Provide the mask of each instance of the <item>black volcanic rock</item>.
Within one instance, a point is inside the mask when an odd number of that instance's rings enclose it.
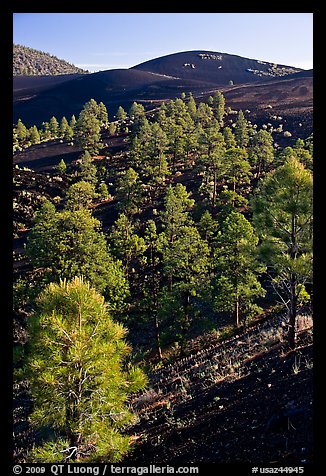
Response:
[[[182,91],[202,92],[214,88],[216,84],[207,82],[188,79],[182,80],[155,73],[132,69],[116,69],[85,75],[79,75],[73,79],[59,83],[41,90],[38,83],[39,90],[34,96],[27,100],[22,89],[14,94],[14,122],[21,118],[26,125],[40,124],[54,115],[58,118],[63,116],[70,117],[73,113],[77,116],[86,102],[91,98],[104,103],[109,110],[110,120],[120,105],[129,110],[133,101],[142,102],[149,106],[151,101],[179,97]]]
[[[218,85],[226,85],[232,80],[234,84],[255,82],[264,79],[270,79],[301,71],[301,69],[283,65],[275,64],[258,60],[250,59],[235,55],[217,52],[197,50],[195,51],[182,52],[168,55],[144,62],[132,68],[134,69],[168,75],[178,78],[185,79],[189,79],[213,82]]]
[[[40,75],[36,76],[28,75],[19,75],[13,77],[13,95],[14,101],[19,100],[26,100],[37,94],[43,90],[43,91],[61,83],[74,79],[80,76],[80,74],[74,74],[52,75]]]

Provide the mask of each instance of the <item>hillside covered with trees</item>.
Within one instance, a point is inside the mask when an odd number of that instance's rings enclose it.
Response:
[[[228,398],[226,385],[236,372],[256,375],[253,382],[261,387],[255,357],[263,358],[272,348],[274,363],[261,363],[261,369],[271,369],[284,358],[289,382],[301,371],[300,362],[292,362],[298,345],[311,345],[310,337],[300,338],[300,323],[303,316],[311,316],[312,303],[313,161],[313,135],[299,140],[286,131],[266,126],[260,128],[249,120],[247,111],[228,109],[221,91],[216,91],[205,101],[195,101],[191,93],[163,103],[149,113],[135,101],[127,112],[120,105],[112,121],[104,104],[91,99],[85,103],[78,117],[51,118],[40,127],[26,127],[20,119],[14,127],[14,153],[18,155],[38,147],[57,144],[80,150],[69,162],[61,158],[49,173],[36,173],[30,168],[14,167],[14,239],[21,242],[15,251],[14,309],[16,402],[24,398],[24,409],[17,403],[15,430],[15,451],[17,461],[60,462],[122,462],[132,447],[131,425],[152,453],[159,444],[159,453],[169,455],[169,428],[180,430],[171,408],[180,411],[189,428],[200,411],[201,402],[222,411],[219,390]],[[280,400],[293,411],[299,411],[299,397],[279,388],[263,380],[272,401]],[[144,403],[162,402],[159,419],[141,413]],[[279,451],[272,447],[265,450],[266,462],[283,457],[289,448]],[[275,132],[291,140],[291,145],[282,148],[275,140]],[[203,390],[209,388],[211,393],[191,407]],[[294,443],[293,454],[305,445],[299,437]],[[260,444],[254,436],[248,443],[248,452]],[[223,452],[208,454],[208,460],[223,458]],[[213,354],[200,361],[197,350]],[[304,427],[296,435],[311,434],[311,428]]]
[[[24,46],[13,44],[13,76],[28,75],[34,75],[38,76],[45,75],[58,75],[78,73],[81,74],[88,72],[73,65],[66,61],[48,53]]]

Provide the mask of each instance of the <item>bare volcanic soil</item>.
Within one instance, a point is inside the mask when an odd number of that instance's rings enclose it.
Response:
[[[250,110],[250,119],[264,118],[268,121],[275,116],[281,118],[276,120],[275,127],[281,123],[285,126],[284,119],[290,123],[295,123],[299,133],[300,127],[304,129],[309,128],[311,134],[312,130],[313,96],[313,77],[301,77],[287,79],[275,80],[252,85],[248,84],[244,85],[236,86],[222,90],[226,100],[226,104],[235,109]],[[303,125],[299,126],[300,122]]]
[[[289,351],[281,344],[276,345],[245,360],[237,369],[233,369],[227,377],[220,380],[213,375],[204,377],[180,373],[178,377],[170,380],[170,393],[166,393],[166,388],[153,403],[145,404],[139,411],[140,423],[133,429],[134,449],[124,463],[181,465],[195,463],[230,463],[300,465],[313,462],[312,413],[312,361],[313,355],[312,338],[309,331],[300,335],[298,348],[294,351]],[[237,355],[237,348],[242,345],[243,335],[234,343],[233,352]],[[201,365],[198,358],[193,369]],[[135,406],[142,404],[140,398]]]
[[[71,146],[66,142],[60,141],[58,138],[50,141],[32,146],[19,152],[15,153],[13,161],[14,165],[18,165],[20,167],[28,167],[34,170],[44,172],[54,170],[62,159],[67,164],[72,162],[82,155],[83,149],[76,146]]]
[[[73,113],[77,117],[83,106],[90,98],[94,98],[97,102],[103,101],[109,111],[110,121],[120,105],[128,110],[134,101],[142,103],[148,108],[152,107],[152,101],[174,98],[180,96],[183,91],[193,91],[195,94],[213,88],[215,83],[211,82],[194,80],[190,78],[183,80],[169,76],[144,71],[121,69],[116,69],[85,75],[80,75],[71,80],[58,83],[50,87],[42,88],[39,82],[37,92],[28,98],[29,90],[25,96],[23,90],[14,92],[14,100],[13,117],[16,122],[20,117],[23,122],[29,125],[40,125],[45,120],[49,120],[53,115],[59,118],[64,115],[69,118]]]
[[[52,75],[32,76],[13,76],[13,97],[15,101],[20,99],[20,101],[29,99],[39,93],[40,91],[48,89],[56,85],[76,78],[80,76],[77,72],[73,74]]]
[[[213,82],[217,85],[225,85],[232,81],[236,84],[254,82],[301,71],[300,69],[289,66],[272,64],[268,62],[247,58],[236,55],[211,51],[195,50],[175,53],[150,60],[135,66],[132,69],[136,70],[149,71],[161,74],[165,74],[184,79],[189,78],[209,82]]]

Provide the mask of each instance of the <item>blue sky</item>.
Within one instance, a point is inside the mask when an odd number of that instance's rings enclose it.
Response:
[[[127,68],[153,58],[182,51],[195,50],[207,50],[239,55],[249,58],[309,69],[313,67],[313,13],[307,13],[15,13],[13,17],[13,42],[47,52],[90,71],[94,71],[119,68]]]

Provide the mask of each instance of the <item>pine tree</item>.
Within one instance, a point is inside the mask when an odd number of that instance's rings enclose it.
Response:
[[[154,122],[153,124],[144,125],[132,142],[132,149],[133,159],[140,169],[141,176],[147,183],[150,190],[151,202],[153,202],[156,197],[159,187],[165,183],[165,177],[170,174],[165,153],[168,141],[167,136],[158,123]]]
[[[77,121],[75,128],[75,138],[76,144],[86,150],[92,154],[97,154],[101,145],[101,136],[100,132],[101,128],[100,121],[94,114],[90,113],[88,109],[83,109],[80,114]]]
[[[120,107],[118,108],[116,116],[117,120],[122,121],[123,121],[127,118],[127,114],[123,107],[122,106],[118,106]]]
[[[55,116],[52,116],[50,120],[49,126],[52,138],[57,138],[59,135],[59,124]]]
[[[66,203],[65,207],[67,210],[90,209],[93,201],[97,196],[94,185],[89,182],[85,181],[80,181],[71,185],[67,191],[66,198]]]
[[[72,129],[74,129],[77,121],[76,122],[76,118],[75,115],[72,115],[70,120],[69,124]]]
[[[209,126],[214,116],[212,108],[206,103],[201,102],[198,106],[197,111],[196,118],[196,122],[197,124],[201,124],[204,128]]]
[[[236,147],[236,141],[233,133],[230,127],[224,127],[223,130],[223,135],[226,147],[228,149]]]
[[[27,138],[28,132],[26,127],[22,121],[21,119],[18,119],[16,130],[17,137],[19,145],[22,146],[26,140]]]
[[[225,99],[222,93],[218,90],[214,93],[213,98],[213,105],[212,103],[215,118],[216,118],[220,125],[223,126],[223,120],[225,113]]]
[[[295,155],[298,159],[304,166],[305,168],[310,170],[311,172],[313,169],[313,154],[312,150],[313,149],[309,150],[309,146],[307,147],[302,139],[298,139],[295,144],[293,149],[292,150],[292,155]]]
[[[176,123],[173,118],[168,118],[167,122],[166,133],[168,138],[168,142],[167,151],[171,158],[170,158],[172,166],[172,171],[174,172],[176,167],[177,161],[184,158],[185,152],[185,137],[184,130],[182,125]]]
[[[117,126],[115,122],[111,122],[110,124],[109,122],[109,129],[108,127],[109,135],[111,136],[115,134],[117,130]]]
[[[174,186],[168,185],[164,199],[164,208],[160,215],[163,227],[165,244],[165,248],[172,246],[175,241],[179,238],[183,228],[186,226],[190,226],[193,224],[193,220],[189,215],[190,210],[193,208],[195,201],[190,198],[190,193],[187,192],[186,187],[179,183]],[[168,277],[168,285],[169,291],[172,291],[173,279],[173,272]]]
[[[52,430],[51,438],[47,437],[41,447],[35,447],[29,458],[31,462],[100,462],[104,461],[119,462],[129,449],[129,436],[120,432],[136,420],[128,405],[128,397],[130,393],[144,389],[146,385],[146,377],[140,369],[135,367],[126,372],[124,363],[132,351],[125,340],[126,329],[113,321],[103,297],[82,278],[75,277],[70,281],[63,280],[58,284],[50,284],[39,297],[37,311],[28,321],[28,330],[30,337],[26,370],[34,400],[34,409],[30,419],[36,428],[47,426]]]
[[[211,245],[212,245],[214,237],[215,237],[218,227],[218,223],[217,222],[213,217],[211,213],[207,210],[205,210],[205,211],[201,217],[199,222],[198,224],[198,228],[202,238],[206,241]]]
[[[212,208],[214,210],[216,202],[217,190],[217,183],[219,178],[223,175],[225,166],[224,165],[225,144],[223,136],[219,129],[220,128],[218,123],[215,119],[208,128],[204,129],[199,140],[200,146],[201,159],[198,161],[199,169],[203,171],[203,178],[200,190],[204,195],[208,195],[211,200]]]
[[[83,111],[88,115],[92,115],[96,117],[99,121],[100,119],[100,111],[99,106],[96,101],[92,98],[90,100],[85,103],[83,107]]]
[[[81,180],[89,182],[94,185],[96,185],[97,181],[97,170],[96,166],[92,163],[92,159],[90,153],[86,150],[79,159],[78,166],[77,174],[78,180]]]
[[[60,123],[60,137],[61,137],[66,141],[71,141],[71,138],[72,140],[74,134],[73,127],[68,123],[67,119],[63,116]]]
[[[240,110],[238,114],[234,133],[235,137],[238,147],[243,148],[247,147],[249,140],[249,136],[247,120],[245,118],[244,114],[242,110]]]
[[[28,132],[29,133],[29,137],[31,144],[39,144],[40,142],[40,135],[38,130],[36,126],[35,125],[31,127]]]
[[[60,130],[59,134],[62,138],[66,136],[68,128],[69,128],[69,124],[65,116],[63,116],[60,122]]]
[[[124,300],[128,294],[128,284],[125,279],[121,262],[114,260],[109,251],[105,237],[100,227],[100,222],[92,216],[90,211],[84,208],[56,210],[53,204],[46,201],[37,213],[35,223],[27,238],[26,252],[33,266],[43,270],[42,276],[45,282],[58,282],[63,278],[71,279],[77,275],[84,275],[97,290],[105,295],[112,309],[120,310],[123,306]]]
[[[258,312],[259,308],[253,304],[254,299],[260,296],[264,296],[265,292],[261,286],[257,278],[265,269],[258,263],[256,250],[258,243],[258,238],[255,234],[253,227],[243,215],[233,210],[222,223],[221,228],[217,235],[215,247],[216,273],[215,287],[216,291],[215,304],[217,310],[229,312],[232,317],[236,326],[240,325],[241,320],[251,317],[253,313]]]
[[[193,303],[193,298],[201,294],[207,282],[209,263],[209,248],[207,242],[201,238],[197,229],[193,226],[182,226],[178,237],[171,243],[164,247],[163,256],[163,261],[164,273],[171,283],[173,276],[173,285],[169,289],[180,303],[182,310],[180,326],[181,326],[181,343],[184,344],[191,322],[191,310]]]
[[[145,310],[147,318],[149,317],[152,319],[153,323],[155,339],[155,344],[157,356],[161,361],[162,358],[161,337],[159,317],[160,299],[160,294],[162,286],[162,237],[158,234],[156,225],[153,220],[148,220],[144,235],[144,241],[146,248],[146,268],[144,281],[142,287],[143,295],[142,306]]]
[[[296,157],[290,157],[285,164],[267,175],[260,185],[253,202],[254,220],[257,228],[263,240],[262,252],[270,271],[271,282],[287,309],[289,318],[289,343],[291,347],[295,347],[295,329],[297,312],[301,301],[308,297],[304,285],[312,279],[312,245],[313,199],[313,184],[311,171],[305,169]]]
[[[99,194],[102,200],[107,200],[109,197],[108,187],[107,187],[106,183],[102,182],[99,187]]]
[[[141,189],[141,183],[139,178],[139,174],[132,168],[128,168],[117,181],[116,192],[116,197],[118,201],[118,209],[129,217],[133,215],[138,212],[141,206],[141,198],[142,194]]]
[[[67,167],[63,159],[61,159],[57,167],[58,171],[60,175],[64,175],[66,173],[67,169]]]
[[[236,194],[239,190],[239,186],[242,184],[249,184],[251,175],[251,167],[248,161],[248,155],[245,149],[239,147],[235,147],[237,148],[228,149],[224,155],[225,167],[225,178],[228,183],[230,189]]]
[[[188,213],[193,207],[195,202],[194,199],[190,198],[190,193],[187,192],[186,187],[179,183],[174,186],[169,186],[166,191],[166,194],[164,198],[164,209],[161,213],[161,218],[163,225],[165,234],[169,243],[172,244],[180,234],[183,226],[192,224],[192,220]]]
[[[142,256],[146,249],[146,247],[144,239],[136,234],[135,227],[125,213],[121,213],[114,224],[110,237],[110,242],[112,251],[118,259],[122,261],[126,277],[130,276],[131,270],[135,268],[134,264],[138,262],[140,257]]]
[[[250,151],[251,158],[256,166],[256,179],[259,179],[262,173],[267,171],[267,168],[273,164],[274,158],[274,141],[272,135],[268,132],[262,129],[261,129],[252,137]]]
[[[220,193],[218,197],[217,205],[218,211],[218,216],[219,222],[224,221],[227,216],[233,211],[239,211],[243,212],[243,211],[248,209],[248,205],[249,203],[248,199],[238,193],[228,189],[224,188]]]
[[[50,127],[49,123],[45,121],[45,122],[42,123],[43,129],[41,131],[41,139],[45,141],[51,140],[52,136],[51,134]]]
[[[74,129],[76,144],[93,154],[97,154],[101,145],[101,126],[106,126],[108,122],[108,117],[106,108],[103,103],[98,104],[94,99],[91,99],[85,103],[81,112],[80,113]]]
[[[66,142],[70,142],[73,138],[74,136],[74,132],[73,128],[68,125],[65,130],[63,138]]]
[[[189,97],[187,103],[187,108],[190,115],[193,120],[195,120],[197,111],[197,108],[196,103],[193,97],[192,93],[189,93]]]
[[[102,102],[101,101],[98,105],[98,118],[102,126],[106,127],[108,124],[108,112],[106,107],[104,103]]]
[[[129,116],[131,120],[137,121],[145,116],[145,112],[144,107],[136,102],[133,102],[130,108],[129,112]]]

